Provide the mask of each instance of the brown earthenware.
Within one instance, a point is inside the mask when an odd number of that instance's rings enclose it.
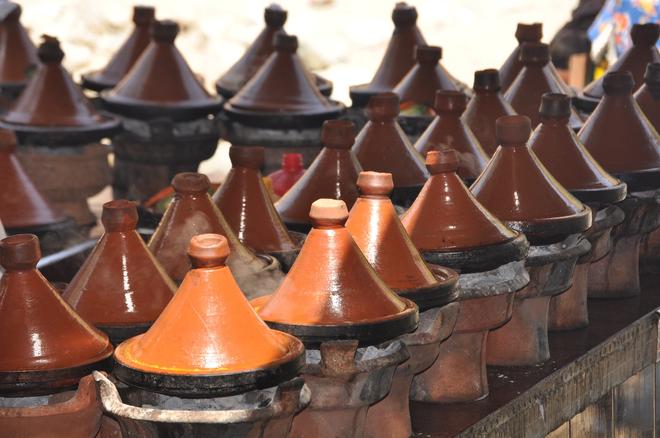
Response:
[[[226,264],[230,251],[227,239],[219,234],[203,234],[192,237],[187,251],[193,265],[173,298],[153,325],[147,332],[127,340],[117,347],[115,356],[118,366],[115,374],[127,383],[164,393],[226,394],[246,391],[259,387],[274,386],[295,376],[304,362],[304,348],[301,342],[292,336],[269,329],[251,307]]]
[[[130,117],[148,119],[159,117],[167,117],[177,120],[195,119],[219,111],[222,103],[220,98],[211,96],[204,88],[175,45],[175,40],[179,32],[179,25],[174,21],[168,20],[155,21],[151,25],[151,41],[127,74],[113,89],[101,93],[102,102],[110,111]]]
[[[436,150],[438,144],[443,144],[453,149],[459,154],[459,165],[458,174],[466,181],[473,182],[485,167],[488,161],[488,157],[467,124],[461,119],[461,115],[465,111],[467,103],[467,97],[463,92],[457,91],[437,90],[435,96],[434,108],[437,115],[415,144],[415,149],[424,156],[431,150]]]
[[[567,190],[582,202],[615,203],[623,200],[626,195],[626,185],[606,172],[593,158],[578,139],[576,134],[568,126],[571,102],[570,97],[564,94],[548,93],[543,95],[540,111],[541,122],[534,131],[529,141],[530,148],[553,177]]]
[[[232,146],[229,151],[232,167],[224,182],[213,196],[214,201],[241,242],[257,252],[264,253],[295,250],[299,247],[292,239],[273,205],[271,198],[263,182],[260,170],[264,160],[264,148],[260,147],[240,146]]]
[[[637,90],[634,96],[639,106],[657,131],[660,132],[660,62],[648,64],[644,78],[645,84]]]
[[[145,331],[155,320],[171,299],[176,289],[174,284],[154,257],[149,251],[136,230],[138,215],[136,205],[132,202],[124,200],[115,200],[104,204],[101,218],[105,231],[93,250],[64,292],[63,297],[81,316],[108,334],[113,342],[117,342]]]
[[[0,263],[5,271],[0,282],[0,329],[3,334],[0,340],[0,393],[18,393],[24,391],[47,393],[61,387],[77,385],[79,379],[100,364],[112,354],[112,347],[107,336],[83,320],[64,300],[56,289],[41,275],[36,266],[41,256],[37,237],[29,234],[20,234],[5,238],[0,243]]]
[[[278,212],[289,228],[305,232],[311,225],[309,211],[313,202],[320,198],[333,198],[343,200],[350,209],[359,195],[356,183],[359,173],[362,169],[355,155],[350,149],[355,139],[354,124],[347,120],[329,120],[324,123],[321,135],[321,140],[324,147],[305,173],[296,183],[275,205]]]
[[[0,22],[0,86],[4,88],[12,88],[20,90],[28,81],[30,72],[38,63],[37,50],[20,21],[22,10],[19,4],[11,2],[5,2],[0,7],[0,14],[3,18]]]
[[[462,118],[477,139],[482,148],[488,156],[492,156],[497,148],[498,144],[495,133],[495,121],[500,117],[507,115],[516,115],[515,111],[508,102],[504,100],[501,91],[499,74],[497,70],[493,69],[485,69],[487,70],[476,71],[474,75],[474,95],[470,100],[462,116]]]
[[[569,235],[585,231],[591,226],[591,210],[575,198],[556,181],[526,144],[530,136],[531,130],[530,120],[525,115],[503,116],[496,121],[497,135],[500,145],[483,172],[470,188],[476,199],[513,229],[524,233],[533,245],[554,243],[562,240]]]
[[[633,98],[632,93],[634,82],[630,72],[615,71],[607,74],[603,81],[604,95],[596,109],[591,115],[578,135],[580,140],[593,157],[604,169],[627,183],[631,192],[660,188],[660,142],[658,134]]]
[[[404,2],[400,2],[395,5],[392,15],[395,28],[379,67],[370,83],[356,86],[350,87],[350,95],[354,107],[365,107],[372,95],[379,93],[391,91],[409,71],[415,64],[415,47],[427,44],[416,24],[418,15],[415,7]]]
[[[314,222],[314,227],[310,232],[295,263],[280,286],[274,294],[251,300],[259,314],[271,327],[283,330],[295,335],[308,345],[317,345],[325,340],[356,339],[365,344],[374,344],[414,330],[418,321],[418,309],[411,301],[397,296],[380,278],[366,259],[344,225],[349,214],[344,201],[331,199],[319,199],[313,203],[309,214]]]
[[[149,43],[151,38],[150,33],[150,28],[155,16],[155,8],[150,6],[134,6],[133,11],[133,18],[134,28],[128,37],[103,69],[82,75],[82,87],[96,91],[101,91],[105,89],[112,88],[125,76],[135,63]]]

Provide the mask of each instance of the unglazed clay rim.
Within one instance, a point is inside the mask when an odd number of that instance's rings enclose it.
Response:
[[[420,312],[436,307],[442,306],[454,301],[458,298],[458,291],[457,286],[459,275],[456,271],[439,265],[427,264],[430,269],[438,281],[430,285],[418,288],[400,289],[393,289],[397,294],[414,302],[418,307]]]
[[[176,121],[196,119],[220,112],[224,103],[224,99],[219,96],[211,96],[205,101],[184,102],[176,104],[156,104],[148,103],[134,99],[110,95],[111,90],[105,90],[98,94],[103,107],[109,111],[123,116],[140,120],[148,120],[161,117],[167,117]]]
[[[340,101],[329,100],[333,107],[323,111],[301,112],[277,112],[251,111],[234,108],[229,101],[224,105],[223,109],[230,121],[265,129],[285,129],[289,127],[301,129],[315,127],[319,127],[323,121],[333,118],[339,117],[346,108]]]
[[[312,73],[315,79],[315,83],[320,92],[325,96],[329,98],[332,93],[333,89],[333,82],[319,75]],[[228,100],[232,98],[240,90],[232,90],[227,87],[222,85],[221,82],[222,77],[214,82],[216,93]]]
[[[121,122],[118,118],[111,116],[101,115],[102,120],[92,125],[82,126],[40,126],[16,124],[0,120],[0,128],[8,129],[15,132],[21,143],[21,138],[27,136],[35,143],[44,143],[50,145],[93,142],[106,137],[110,137],[117,133],[121,130]]]
[[[542,266],[547,264],[559,262],[574,257],[578,258],[586,254],[590,251],[591,247],[590,243],[583,233],[575,233],[568,236],[563,240],[545,245],[533,245],[539,247],[549,247],[554,246],[552,253],[539,255],[529,254],[525,261],[525,266],[528,267]],[[573,236],[575,236],[575,242],[571,242],[570,246],[563,248],[559,246]]]
[[[556,217],[530,221],[503,221],[507,226],[517,231],[525,234],[531,245],[536,246],[542,246],[563,241],[567,237],[573,234],[584,232],[590,227],[591,209],[585,204],[580,212],[567,216]]]
[[[582,189],[570,190],[570,193],[584,203],[588,203],[595,202],[611,204],[621,202],[627,196],[627,183],[620,181],[618,185],[594,189]]]

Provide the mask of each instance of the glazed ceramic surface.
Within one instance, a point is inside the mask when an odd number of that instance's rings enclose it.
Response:
[[[660,62],[656,62],[651,64],[648,64],[644,78],[645,83],[635,94],[635,99],[643,112],[658,132],[660,129]]]
[[[31,68],[35,68],[38,63],[37,51],[34,45],[20,21],[22,10],[19,4],[11,2],[6,2],[2,4],[2,12],[4,17],[0,23],[0,84],[5,85],[21,85],[27,82]]]

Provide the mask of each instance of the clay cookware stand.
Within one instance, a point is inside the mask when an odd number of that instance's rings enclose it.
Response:
[[[30,70],[37,66],[38,61],[36,48],[19,20],[23,11],[19,4],[7,1],[0,6],[0,55],[0,94],[3,100],[0,106],[8,106],[10,102],[16,99],[27,84]]]
[[[587,231],[586,236],[592,247],[591,251],[578,259],[572,286],[566,292],[551,299],[549,314],[549,330],[568,330],[582,328],[588,325],[587,295],[589,266],[593,262],[600,260],[607,255],[611,248],[610,234],[613,227],[623,221],[624,217],[623,211],[613,205],[623,200],[626,195],[626,184],[608,174],[591,156],[568,125],[570,114],[570,97],[563,94],[546,93],[543,97],[540,109],[541,124],[537,127],[529,141],[530,148],[554,178],[567,190],[577,198],[591,207],[595,216],[592,227]]]
[[[496,121],[496,130],[500,145],[486,168],[471,188],[473,195],[490,211],[512,228],[525,233],[532,246],[526,260],[526,265],[531,281],[524,289],[516,293],[512,317],[508,323],[490,333],[488,338],[487,363],[495,365],[533,365],[549,359],[548,332],[548,310],[551,297],[566,291],[572,284],[575,265],[578,258],[589,251],[590,243],[579,234],[587,231],[592,223],[591,209],[573,197],[553,178],[526,144],[531,132],[530,120],[525,116],[505,116]]]
[[[296,258],[305,237],[304,234],[288,231],[274,207],[268,191],[263,182],[260,170],[264,160],[264,148],[260,147],[240,146],[231,146],[228,153],[232,163],[232,168],[221,186],[213,196],[213,200],[223,214],[231,228],[242,243],[256,252],[271,255],[279,261],[286,273]]]
[[[628,197],[618,205],[625,211],[625,220],[612,231],[612,250],[609,255],[590,266],[589,281],[589,298],[618,298],[638,295],[640,291],[639,270],[640,242],[643,236],[657,229],[660,225],[660,207],[656,191],[660,186],[660,159],[658,134],[644,115],[631,94],[634,84],[630,72],[611,72],[603,79],[604,96],[577,136],[593,157],[606,171],[628,184]],[[647,245],[646,255],[658,250],[652,245]]]
[[[488,394],[485,355],[485,343],[489,330],[499,327],[510,319],[514,292],[525,286],[529,280],[523,261],[528,245],[523,235],[513,232],[491,215],[475,200],[456,173],[459,163],[458,155],[454,150],[444,147],[428,153],[426,162],[431,175],[420,195],[411,208],[402,218],[403,224],[417,247],[425,251],[424,256],[436,263],[448,262],[455,268],[462,271],[458,285],[458,300],[461,307],[453,334],[440,346],[439,355],[429,368],[414,378],[410,395],[413,400],[436,402],[468,401],[483,398]]]
[[[417,306],[409,300],[398,297],[378,276],[353,240],[348,230],[343,226],[349,214],[343,201],[322,198],[312,204],[310,214],[314,224],[296,261],[282,284],[275,293],[252,301],[259,314],[270,326],[293,334],[303,340],[308,348],[307,359],[302,375],[314,394],[324,394],[324,397],[313,397],[309,407],[294,418],[291,436],[335,436],[364,437],[364,426],[368,407],[384,397],[389,392],[395,368],[410,357],[403,343],[392,339],[416,329],[419,318]]]
[[[660,62],[656,62],[647,65],[647,67],[644,78],[645,84],[637,90],[634,96],[638,104],[655,129],[660,132]]]
[[[411,205],[428,177],[428,173],[420,156],[415,150],[395,119],[399,113],[399,99],[395,93],[389,92],[375,95],[369,100],[366,111],[369,120],[356,137],[352,150],[363,168],[368,171],[385,172],[391,173],[394,181],[394,188],[392,192],[392,202],[405,208]]]
[[[137,210],[134,203],[124,200],[116,200],[104,204],[101,219],[105,232],[83,265],[64,291],[63,298],[84,318],[108,334],[113,344],[117,344],[128,338],[146,331],[172,298],[176,289],[174,284],[154,257],[149,251],[135,228],[138,220]]]
[[[323,121],[337,117],[344,111],[343,104],[327,99],[318,89],[311,74],[297,55],[298,41],[296,37],[282,32],[277,32],[274,38],[273,45],[275,50],[252,78],[224,106],[225,113],[223,117],[224,131],[223,136],[233,144],[260,145],[266,147],[265,173],[269,173],[277,169],[284,153],[302,153],[305,164],[309,164],[320,151],[320,129]]]

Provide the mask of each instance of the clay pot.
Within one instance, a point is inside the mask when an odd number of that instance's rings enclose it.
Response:
[[[437,150],[441,144],[453,149],[459,154],[459,164],[458,173],[464,180],[469,182],[474,181],[485,167],[488,161],[488,157],[470,129],[461,117],[466,108],[467,102],[467,97],[463,92],[439,90],[435,94],[434,108],[437,115],[415,144],[415,149],[424,156],[431,150]]]
[[[2,5],[0,28],[0,91],[10,100],[16,98],[23,89],[28,81],[30,71],[38,65],[37,51],[20,21],[22,9],[18,3],[8,2]]]
[[[577,136],[593,157],[604,169],[627,183],[630,191],[640,191],[660,188],[660,142],[659,135],[633,98],[632,93],[634,82],[631,74],[626,71],[616,71],[607,74],[603,81],[604,96]]]
[[[550,174],[527,145],[531,130],[529,117],[522,116],[506,116],[497,120],[496,125],[497,135],[500,145],[483,172],[470,188],[476,199],[495,215],[517,231],[524,233],[533,245],[543,245],[563,240],[569,235],[586,231],[591,225],[591,210],[566,191]]]
[[[173,283],[155,258],[149,251],[136,230],[138,216],[135,204],[124,200],[116,200],[104,204],[101,218],[105,231],[86,261],[64,291],[63,298],[84,318],[108,334],[112,342],[116,344],[130,337],[143,332],[152,324],[171,299],[176,289]]]
[[[488,69],[486,70],[476,71],[474,75],[474,95],[470,100],[462,116],[462,118],[472,132],[487,155],[491,157],[497,148],[498,144],[495,133],[495,121],[500,117],[507,115],[515,115],[516,113],[509,103],[503,99],[501,91],[499,72],[494,69]]]
[[[655,62],[647,65],[645,76],[644,75],[645,84],[637,90],[634,96],[639,106],[657,131],[660,131],[660,62]]]
[[[534,131],[529,141],[529,147],[543,164],[550,173],[562,186],[582,202],[615,203],[622,201],[626,195],[626,185],[606,172],[593,158],[581,143],[574,132],[569,128],[568,123],[570,115],[570,98],[563,94],[548,93],[543,95],[540,111],[541,124]]]
[[[282,161],[280,169],[269,174],[268,177],[271,180],[273,193],[279,197],[281,197],[302,177],[306,170],[303,167],[302,154],[296,153],[286,153],[282,155]]]
[[[365,345],[374,344],[414,330],[418,322],[418,307],[407,299],[399,298],[378,276],[355,243],[344,224],[348,216],[346,204],[341,200],[321,199],[313,203],[309,214],[314,222],[314,227],[310,232],[295,263],[275,293],[252,301],[259,314],[270,326],[295,335],[310,347],[325,341],[341,339],[356,339]]]
[[[392,20],[395,26],[393,33],[377,71],[370,83],[350,87],[350,96],[354,107],[363,107],[367,105],[371,96],[379,93],[392,91],[399,82],[415,64],[415,47],[427,44],[416,24],[418,15],[415,7],[403,2],[397,2],[392,13]]]
[[[134,27],[131,33],[103,69],[85,74],[81,76],[83,87],[94,91],[100,91],[115,87],[120,80],[127,74],[150,42],[150,28],[155,18],[155,8],[150,6],[133,6],[133,19]]]
[[[275,205],[278,212],[288,227],[294,230],[305,232],[311,227],[311,221],[309,215],[310,208],[313,202],[320,198],[334,198],[343,200],[350,209],[358,196],[358,190],[356,184],[358,174],[362,169],[351,148],[354,143],[355,135],[353,123],[347,120],[330,120],[323,123],[322,137],[323,149],[302,177]]]
[[[292,336],[269,329],[257,316],[240,289],[226,263],[230,253],[228,240],[219,234],[203,234],[192,237],[187,251],[193,266],[173,298],[149,330],[120,344],[115,351],[116,368],[115,375],[127,383],[161,393],[188,396],[223,396],[276,385],[296,376],[304,362],[304,348],[301,342]]]
[[[0,359],[0,393],[8,395],[26,395],[52,392],[59,389],[76,385],[81,377],[103,364],[112,353],[112,347],[106,335],[84,321],[62,298],[59,293],[35,268],[41,256],[37,236],[22,234],[5,238],[0,243],[0,265],[6,270],[0,282],[0,329],[5,335],[0,338],[0,351],[4,352]]]
[[[406,207],[411,204],[428,177],[428,173],[420,156],[415,150],[396,120],[399,113],[399,98],[395,93],[389,92],[375,95],[370,99],[366,110],[369,121],[360,132],[356,138],[352,149],[364,170],[391,173],[394,181],[393,203]]]

